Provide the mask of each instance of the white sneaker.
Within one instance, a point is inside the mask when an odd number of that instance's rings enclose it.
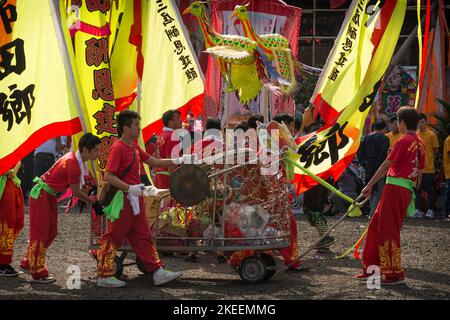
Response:
[[[414,216],[414,218],[421,218],[426,214],[418,209],[417,208]]]
[[[429,219],[433,219],[434,217],[434,211],[430,209],[429,209],[426,214],[425,217]]]
[[[112,288],[118,288],[126,286],[126,282],[120,280],[113,276],[109,277],[98,277],[98,281],[97,286],[101,287]]]
[[[180,277],[183,274],[180,272],[173,272],[166,270],[162,267],[160,268],[154,272],[153,277],[153,281],[155,286],[159,286],[165,284],[174,280]]]

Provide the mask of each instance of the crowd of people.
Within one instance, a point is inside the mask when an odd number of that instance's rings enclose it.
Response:
[[[87,132],[79,141],[77,151],[72,151],[70,136],[52,139],[43,144],[16,166],[0,178],[0,234],[7,240],[0,243],[0,276],[16,276],[22,273],[11,266],[14,243],[24,224],[24,203],[29,202],[30,222],[29,245],[20,265],[21,269],[31,273],[33,283],[49,283],[56,280],[47,272],[46,253],[57,234],[57,196],[70,188],[74,196],[92,207],[96,215],[108,214],[117,217],[114,222],[110,222],[96,250],[89,252],[97,260],[98,287],[123,287],[127,283],[114,277],[114,258],[124,240],[128,241],[142,262],[148,274],[152,274],[155,285],[162,285],[180,277],[181,273],[166,270],[154,244],[144,210],[143,193],[155,194],[168,189],[171,173],[180,165],[202,158],[202,151],[207,147],[223,151],[225,144],[220,118],[209,118],[205,123],[206,134],[185,155],[179,145],[182,141],[174,139],[173,132],[184,127],[193,130],[192,117],[183,123],[179,110],[169,110],[162,115],[164,127],[160,135],[149,140],[143,150],[136,143],[140,134],[140,115],[127,109],[117,116],[118,139],[110,148],[103,180],[109,183],[112,196],[108,204],[91,195],[85,185],[89,175],[86,162],[98,158],[101,139]],[[400,229],[405,216],[435,218],[440,207],[441,217],[448,221],[450,202],[450,136],[446,137],[443,146],[442,168],[436,165],[440,148],[437,136],[427,121],[427,117],[411,108],[402,107],[388,123],[381,119],[375,121],[372,132],[363,138],[356,158],[337,181],[328,181],[354,200],[360,193],[371,198],[366,214],[371,218],[363,256],[363,273],[356,277],[364,280],[370,275],[367,268],[372,265],[380,265],[384,283],[399,283],[405,278],[400,263]],[[310,225],[316,228],[319,238],[323,238],[317,246],[317,250],[326,250],[337,241],[331,236],[322,237],[328,230],[326,215],[347,211],[349,205],[319,184],[304,193],[300,199],[293,193],[290,199],[290,246],[280,250],[288,272],[301,272],[309,270],[301,261],[297,240],[297,228],[294,212],[299,203]],[[301,120],[286,114],[279,114],[272,119],[277,122],[286,125],[293,137],[297,138],[320,127],[319,121],[309,126],[302,133]],[[261,115],[254,115],[235,126],[233,130],[255,130],[266,121]],[[440,183],[446,186],[444,194],[445,204],[438,206],[435,186]],[[150,165],[153,187],[142,164]],[[190,253],[186,260],[196,262],[195,254]],[[396,264],[386,265],[384,261],[395,261]],[[17,176],[22,178],[22,189]],[[235,260],[237,256],[233,255],[229,260]]]

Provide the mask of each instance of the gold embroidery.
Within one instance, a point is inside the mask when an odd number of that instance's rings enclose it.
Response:
[[[402,267],[401,266],[401,249],[394,240],[391,243],[391,253],[392,271],[395,273],[402,273],[403,271]]]
[[[389,272],[391,268],[391,264],[389,254],[389,240],[386,240],[383,245],[378,247],[379,251],[380,263],[381,272],[384,273],[387,271]]]
[[[15,233],[13,228],[10,228],[6,222],[4,222],[0,224],[0,254],[3,255],[12,255],[13,253],[13,249],[15,237]]]
[[[34,273],[39,273],[43,271],[46,267],[45,268],[46,253],[47,249],[45,246],[43,241],[31,241],[30,244],[28,251],[28,256],[30,267],[31,272]]]
[[[401,251],[400,247],[396,242],[392,240],[393,241],[386,240],[383,245],[378,247],[379,251],[380,263],[381,272],[386,274],[391,273],[402,273],[403,271],[401,264]]]
[[[111,276],[115,274],[114,266],[114,262],[116,255],[117,250],[112,243],[108,241],[105,241],[101,243],[99,248],[97,252],[98,262],[99,260],[98,267],[98,271],[99,275],[106,276]]]
[[[291,248],[291,256],[290,260],[292,261],[296,260],[300,257],[299,248],[297,242],[292,239],[290,240],[292,241]]]

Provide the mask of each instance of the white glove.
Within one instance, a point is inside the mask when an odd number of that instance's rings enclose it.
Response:
[[[183,155],[182,157],[178,158],[172,159],[173,163],[177,165],[186,164],[193,164],[197,162],[197,158],[196,154],[192,154],[194,155]]]
[[[159,189],[153,186],[146,186],[144,192],[143,192],[145,196],[156,196],[160,194],[161,193],[167,192],[170,189]]]
[[[130,185],[128,192],[129,193],[134,196],[140,197],[141,196],[142,196],[143,191],[145,188],[144,184],[138,184],[136,185]]]

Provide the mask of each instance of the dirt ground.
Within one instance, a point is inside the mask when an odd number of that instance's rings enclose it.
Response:
[[[277,271],[273,278],[266,282],[256,285],[247,285],[241,282],[237,273],[226,264],[218,264],[214,255],[208,254],[200,255],[197,263],[184,262],[182,255],[163,257],[168,269],[185,272],[180,280],[163,287],[154,287],[149,277],[140,273],[136,266],[125,267],[123,279],[127,280],[127,287],[118,289],[105,289],[96,287],[96,264],[88,255],[89,236],[89,214],[59,214],[59,235],[48,252],[48,264],[51,274],[58,278],[54,284],[46,285],[29,283],[30,276],[24,274],[17,278],[0,278],[0,300],[7,299],[255,299],[365,299],[369,300],[388,299],[450,299],[450,223],[437,220],[406,219],[402,235],[402,259],[407,278],[405,285],[393,286],[376,290],[369,290],[365,284],[354,280],[351,276],[360,271],[360,262],[351,256],[340,260],[333,259],[333,254],[319,254],[313,250],[306,258],[304,263],[311,267],[310,272],[299,274],[285,273],[281,259],[277,259]],[[352,245],[363,231],[368,222],[367,218],[346,219],[334,233],[338,243],[332,246],[332,251],[336,253]],[[317,232],[306,221],[303,215],[297,218],[299,232],[299,244],[302,251],[317,239]],[[28,215],[26,215],[26,227],[17,241],[13,262],[13,266],[17,267],[26,247],[28,238]],[[67,290],[67,281],[70,275],[66,271],[69,265],[79,265],[81,272],[81,289]],[[329,225],[333,224],[337,218],[329,218]]]

